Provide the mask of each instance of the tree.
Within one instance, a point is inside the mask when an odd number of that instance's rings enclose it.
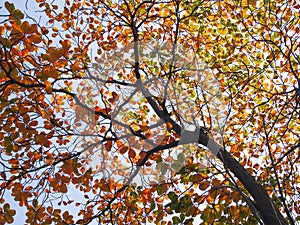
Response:
[[[45,18],[39,21],[15,8],[13,3],[5,2],[6,13],[0,27],[0,76],[1,112],[0,116],[1,176],[0,191],[1,195],[0,224],[13,223],[16,211],[6,197],[10,194],[20,206],[26,208],[26,223],[31,224],[110,224],[268,224],[294,224],[300,220],[299,133],[299,102],[300,96],[299,59],[299,3],[295,1],[255,1],[251,0],[215,1],[197,0],[193,1],[138,1],[66,0],[63,4],[49,3],[45,0],[36,0]]]

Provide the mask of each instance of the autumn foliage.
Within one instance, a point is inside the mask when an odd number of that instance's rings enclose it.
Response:
[[[221,1],[201,0],[139,1],[81,0],[50,1],[36,0],[40,19],[18,9],[10,2],[3,3],[0,29],[0,224],[12,224],[25,209],[25,224],[263,224],[297,224],[300,220],[300,177],[299,173],[300,151],[300,64],[299,40],[300,6],[298,1],[228,0]]]

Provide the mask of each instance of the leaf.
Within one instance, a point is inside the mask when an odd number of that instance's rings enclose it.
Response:
[[[207,181],[202,181],[199,185],[199,189],[202,190],[206,190],[210,185],[211,184]]]
[[[174,193],[176,192],[169,192],[168,195],[169,199],[173,202],[177,202],[178,198],[178,196]]]
[[[44,85],[45,83],[45,91],[49,94],[53,93],[52,92],[52,86],[50,82],[49,81],[45,81]]]
[[[28,21],[24,21],[21,26],[21,30],[25,33],[28,33],[26,32],[30,31],[31,26],[29,22]]]
[[[11,152],[13,151],[13,144],[11,139],[9,138],[11,137],[4,137],[4,145],[6,148],[6,152],[10,153]]]
[[[106,192],[110,192],[109,186],[108,185],[104,179],[101,179],[101,182],[99,184],[100,190]]]
[[[18,9],[17,8],[14,12],[13,10],[13,15],[16,20],[18,20],[18,21],[20,24],[19,20],[24,18],[24,14]]]
[[[183,163],[185,159],[185,157],[183,153],[181,153],[177,155],[177,158],[180,163]]]
[[[15,7],[13,3],[5,2],[5,7],[11,14],[14,10],[15,12]]]
[[[179,170],[183,167],[183,164],[179,161],[176,160],[175,162],[171,164],[172,169],[173,169],[178,171]]]
[[[115,92],[112,92],[112,97],[107,100],[111,103],[115,103],[113,102],[117,101],[119,95]]]
[[[93,0],[77,1],[66,0],[64,6],[42,0],[37,0],[29,3],[36,4],[41,20],[29,12],[17,9],[13,3],[6,2],[0,26],[0,127],[1,165],[5,167],[0,173],[0,187],[3,193],[11,193],[14,198],[1,198],[0,224],[14,223],[16,205],[25,206],[18,217],[26,217],[27,224],[84,224],[97,222],[101,224],[194,224],[257,224],[257,221],[243,202],[242,195],[235,190],[242,190],[256,205],[262,220],[272,224],[285,223],[275,219],[286,217],[277,214],[285,211],[284,206],[289,208],[291,216],[298,219],[300,211],[295,196],[299,196],[299,176],[297,176],[299,123],[298,75],[299,67],[299,5],[296,0],[284,5],[278,0],[264,2],[251,0],[233,1],[165,1],[107,1],[100,5]],[[289,198],[282,198],[277,191],[279,186]],[[215,154],[216,143],[225,148]],[[229,183],[228,172],[236,179],[234,183]],[[72,211],[62,210],[69,206]]]
[[[112,141],[110,140],[106,142],[104,146],[106,151],[110,151],[112,147]]]
[[[136,152],[132,149],[130,148],[128,152],[128,156],[131,158],[135,158],[136,156]]]
[[[125,146],[120,149],[120,153],[123,154],[127,152],[129,148],[126,146]]]
[[[167,190],[168,189],[166,184],[161,184],[163,185],[158,185],[157,188],[157,193],[160,195],[166,192]]]
[[[28,39],[33,43],[37,44],[42,42],[42,37],[40,35],[36,34],[33,34],[29,36],[28,35]]]
[[[176,217],[172,217],[173,224],[181,224],[181,221],[179,217],[175,216]]]

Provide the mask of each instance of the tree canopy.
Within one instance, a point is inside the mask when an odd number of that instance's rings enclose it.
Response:
[[[260,0],[147,0],[73,0],[57,1],[35,0],[40,18],[19,10],[10,2],[3,3],[4,14],[0,18],[0,224],[14,223],[19,207],[25,208],[25,223],[30,224],[263,224],[269,225],[294,224],[300,221],[300,138],[300,40],[300,5],[298,1]]]

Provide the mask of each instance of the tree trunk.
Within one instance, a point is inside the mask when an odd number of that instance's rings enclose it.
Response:
[[[207,134],[205,134],[199,130],[198,133],[198,143],[205,146],[213,152],[224,164],[241,182],[253,198],[255,202],[255,205],[261,216],[263,220],[266,225],[288,225],[287,221],[284,218],[272,201],[266,191],[248,172],[235,158],[221,146],[212,139],[209,138]]]

